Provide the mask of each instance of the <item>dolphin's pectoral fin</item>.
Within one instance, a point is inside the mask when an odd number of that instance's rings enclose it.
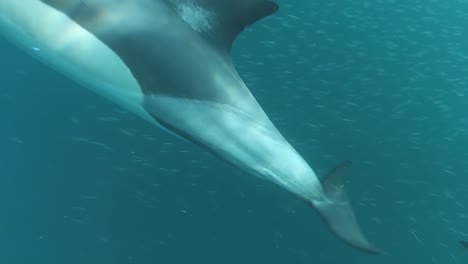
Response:
[[[196,29],[206,38],[220,49],[229,55],[231,50],[232,45],[237,36],[247,27],[253,24],[259,20],[268,16],[278,11],[279,7],[274,1],[270,0],[182,0],[170,0],[169,2],[174,6],[175,10],[179,12],[181,17],[189,24]],[[200,23],[196,23],[193,18],[188,13],[198,13],[197,17],[205,13],[207,22],[212,24],[212,28],[206,30],[200,29]],[[213,16],[208,15],[211,11]],[[202,10],[207,11],[202,13]]]
[[[350,245],[371,254],[380,254],[382,252],[370,244],[361,231],[346,193],[344,189],[344,176],[349,170],[351,166],[351,161],[346,161],[333,169],[324,179],[322,183],[327,200],[328,201],[315,202],[314,204],[316,208],[333,233]]]
[[[229,3],[220,10],[223,16],[222,27],[217,30],[217,38],[220,43],[226,50],[230,54],[233,42],[236,38],[245,28],[266,17],[278,11],[279,7],[277,4],[272,1],[264,0],[226,0],[228,1],[210,0],[217,2],[225,2]],[[235,13],[231,11],[235,9]]]

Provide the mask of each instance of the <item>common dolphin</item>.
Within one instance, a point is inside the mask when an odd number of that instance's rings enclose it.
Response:
[[[231,61],[231,47],[238,34],[253,23],[276,12],[279,8],[278,4],[269,0],[0,0],[0,29],[2,34],[49,65],[90,89],[127,109],[148,121],[198,145],[249,174],[264,178],[282,187],[314,207],[334,234],[350,245],[366,252],[376,254],[381,252],[369,243],[361,231],[344,188],[344,174],[349,170],[351,163],[345,162],[337,167],[321,182],[312,169],[296,150],[290,145],[272,123],[240,77]]]

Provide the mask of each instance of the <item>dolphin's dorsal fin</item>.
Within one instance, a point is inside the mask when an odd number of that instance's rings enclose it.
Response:
[[[270,0],[167,0],[185,21],[206,38],[220,49],[229,54],[233,43],[238,35],[247,27],[253,24],[259,20],[268,16],[278,11],[279,7],[274,1]],[[204,19],[203,23],[194,24],[193,19],[197,17],[200,19]],[[205,28],[199,27],[205,25]]]

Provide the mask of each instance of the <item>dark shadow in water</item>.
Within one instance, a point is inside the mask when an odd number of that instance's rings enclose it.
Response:
[[[460,244],[466,249],[468,249],[468,241],[460,241]]]

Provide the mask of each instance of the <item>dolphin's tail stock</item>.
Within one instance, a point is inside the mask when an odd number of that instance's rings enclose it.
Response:
[[[369,242],[361,231],[346,193],[344,189],[344,176],[349,170],[352,164],[351,161],[345,161],[336,167],[323,179],[322,184],[326,197],[326,201],[314,202],[314,205],[328,226],[334,234],[351,246],[371,254],[381,254],[381,251],[369,243]]]

